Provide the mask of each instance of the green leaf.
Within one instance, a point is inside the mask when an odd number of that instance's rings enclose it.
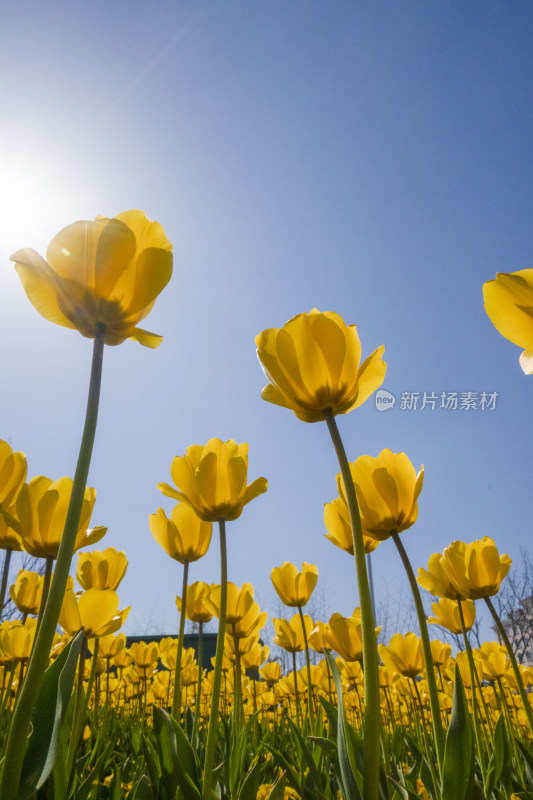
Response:
[[[151,789],[150,782],[147,776],[143,775],[135,786],[133,787],[128,795],[128,800],[156,800],[157,795],[153,794]]]
[[[154,730],[156,737],[161,766],[162,780],[169,800],[174,800],[178,786],[186,800],[200,800],[200,790],[187,771],[178,753],[178,745],[176,729],[179,725],[168,713],[161,708],[155,707],[153,714]],[[188,755],[186,751],[181,751],[187,764]],[[190,745],[182,731],[183,738],[190,749]]]
[[[156,749],[148,737],[143,734],[141,741],[145,764],[149,774],[149,778],[154,796],[158,796],[161,774],[161,767],[159,758]]]
[[[442,800],[465,800],[470,797],[470,791],[473,779],[474,769],[474,750],[472,724],[459,668],[456,664],[452,711],[446,738],[443,772]]]
[[[262,765],[257,757],[253,761],[245,777],[238,795],[238,800],[256,800],[258,790],[261,783],[261,779]]]
[[[420,796],[400,783],[396,780],[390,776],[388,776],[388,779],[393,786],[394,786],[401,796],[402,800],[420,800]]]
[[[309,739],[314,743],[320,747],[324,753],[329,754],[336,752],[337,750],[336,744],[330,740],[323,737],[317,736],[310,736]]]
[[[484,788],[486,794],[488,795],[495,790],[502,774],[502,771],[509,758],[509,749],[505,729],[504,716],[500,714],[495,728],[493,740],[493,745],[489,763],[487,770]]]
[[[29,738],[22,769],[22,777],[17,800],[28,800],[45,782],[52,770],[56,759],[61,726],[71,695],[76,673],[76,668],[85,631],[81,629],[46,670],[32,716],[32,730]]]
[[[337,697],[338,726],[337,733],[337,740],[340,774],[343,797],[355,800],[362,800],[362,777],[356,765],[353,735],[344,715],[342,685],[339,671],[335,659],[326,651],[324,654],[333,676]]]
[[[284,800],[285,792],[286,777],[285,773],[282,773],[273,786],[268,796],[267,800]]]

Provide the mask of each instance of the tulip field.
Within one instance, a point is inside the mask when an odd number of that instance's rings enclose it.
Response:
[[[533,800],[533,666],[519,663],[507,630],[492,602],[513,566],[492,538],[448,542],[423,565],[412,565],[401,534],[416,523],[424,476],[404,454],[385,449],[376,456],[345,452],[338,422],[372,396],[385,379],[384,347],[363,356],[357,329],[335,313],[313,309],[256,336],[257,354],[267,380],[261,396],[307,423],[326,423],[338,462],[337,497],[323,509],[327,538],[354,561],[354,611],[349,618],[335,612],[328,620],[313,619],[306,610],[318,581],[318,568],[311,563],[271,565],[271,581],[286,613],[271,620],[276,634],[271,648],[262,642],[268,615],[255,599],[253,585],[228,582],[226,530],[268,486],[266,477],[248,478],[248,444],[211,438],[205,445],[185,442],[157,489],[174,503],[169,517],[161,507],[146,522],[155,541],[181,566],[182,586],[177,602],[179,636],[128,644],[121,629],[129,613],[116,593],[128,567],[126,554],[105,546],[106,527],[90,527],[96,491],[88,486],[92,447],[98,447],[97,422],[104,350],[130,339],[154,349],[162,337],[139,327],[172,275],[172,247],[160,225],[138,210],[74,223],[57,233],[44,258],[29,248],[11,256],[29,300],[44,318],[91,339],[93,351],[86,416],[75,475],[54,480],[44,476],[28,477],[26,455],[0,440],[0,547],[5,552],[0,597],[0,800],[411,800]],[[417,614],[417,629],[380,644],[365,559],[377,546],[395,548],[407,576]],[[484,285],[485,310],[501,334],[524,349],[519,362],[526,375],[533,372],[533,269],[498,276]],[[221,554],[219,583],[189,582],[189,564],[200,560],[211,547]],[[469,636],[479,604],[489,611],[496,637],[474,648]],[[43,566],[35,571],[22,569],[9,584],[12,553],[26,553]],[[216,655],[204,657],[204,626],[213,620],[217,626]],[[462,638],[458,653],[431,631],[430,623]],[[185,646],[186,619],[198,629],[198,648]],[[283,650],[292,668],[282,671],[279,655]],[[433,615],[427,618],[424,604],[431,599]]]

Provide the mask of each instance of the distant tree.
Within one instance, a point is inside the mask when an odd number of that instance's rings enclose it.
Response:
[[[517,659],[523,663],[533,663],[533,558],[526,550],[522,548],[519,559],[515,560],[508,575],[502,583],[499,593],[491,599],[504,625]],[[500,636],[494,626],[495,635]]]

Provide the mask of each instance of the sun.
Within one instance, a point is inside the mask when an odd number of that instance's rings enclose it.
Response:
[[[34,153],[5,148],[0,146],[0,251],[3,258],[24,247],[31,247],[42,253],[46,250],[48,243],[61,228],[73,221],[73,198],[56,162]]]

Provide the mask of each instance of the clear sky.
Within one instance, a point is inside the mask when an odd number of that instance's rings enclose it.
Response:
[[[339,312],[347,323],[357,323],[364,355],[384,343],[388,372],[383,386],[398,399],[393,409],[378,413],[374,400],[338,420],[350,459],[392,448],[426,470],[417,523],[403,538],[416,568],[456,537],[468,541],[489,534],[516,562],[532,541],[532,381],[518,368],[519,349],[501,337],[484,314],[481,286],[497,272],[533,267],[532,207],[533,75],[533,5],[517,0],[368,2],[324,0],[46,2],[5,0],[0,35],[0,259],[0,329],[2,336],[1,437],[27,453],[30,475],[73,475],[81,435],[91,356],[90,340],[44,321],[27,300],[8,256],[25,245],[43,252],[56,232],[73,221],[139,207],[163,225],[174,247],[174,275],[145,324],[165,339],[154,352],[131,342],[105,349],[101,410],[90,479],[98,494],[92,523],[110,526],[104,545],[126,550],[130,565],[119,591],[122,606],[132,604],[127,633],[176,633],[178,618],[173,596],[181,589],[181,568],[155,544],[148,527],[148,514],[173,505],[155,486],[168,480],[172,457],[213,437],[250,442],[249,477],[267,476],[269,492],[252,502],[228,529],[230,580],[252,582],[262,606],[274,614],[279,609],[268,574],[284,561],[316,563],[328,613],[351,613],[358,601],[353,560],[324,539],[323,504],[336,497],[336,461],[325,423],[309,424],[259,398],[265,381],[255,355],[254,335],[312,307]],[[380,544],[373,561],[376,595],[396,603],[409,591],[393,544]],[[440,409],[441,393],[497,393],[495,409]],[[219,549],[216,537],[207,557],[190,568],[191,581],[219,579]],[[400,408],[402,392],[420,392],[417,410]],[[424,393],[437,395],[436,407],[420,408]]]

